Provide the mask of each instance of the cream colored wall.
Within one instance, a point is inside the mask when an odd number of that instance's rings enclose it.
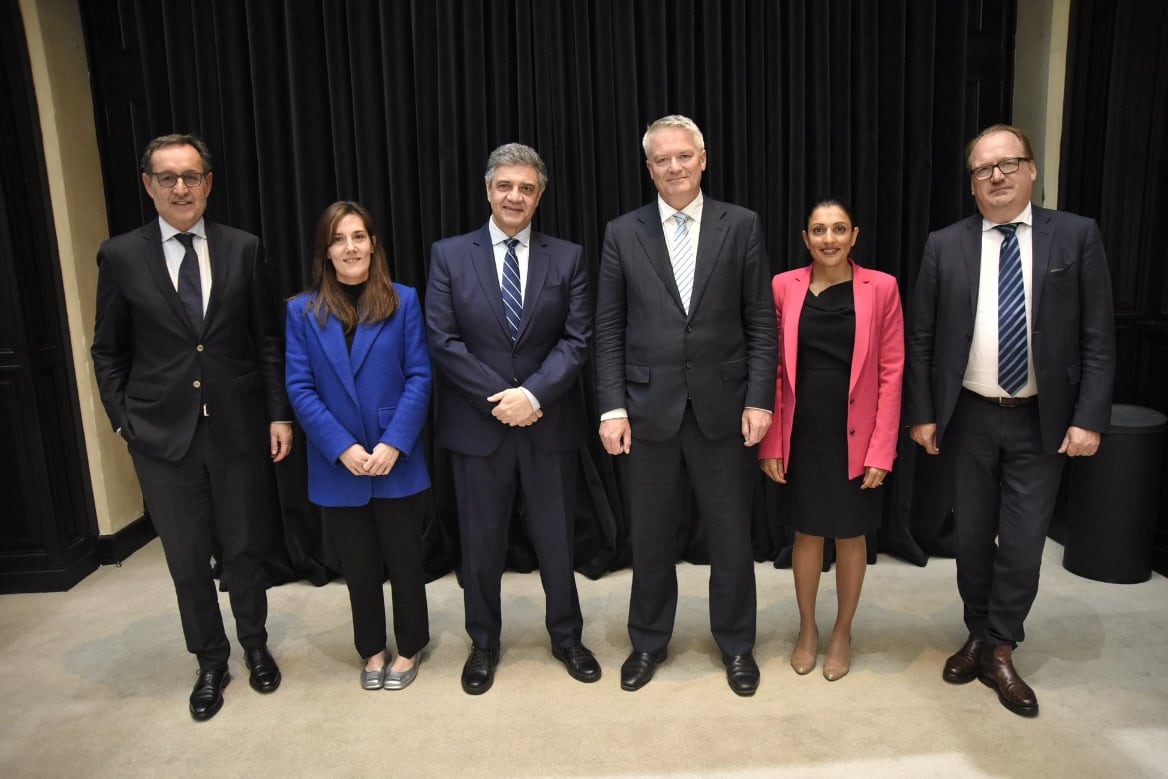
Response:
[[[1039,170],[1033,198],[1036,203],[1052,208],[1057,207],[1062,120],[1070,7],[1071,0],[1020,0],[1018,7],[1015,58],[1015,74],[1013,116],[1014,123],[1029,134]]]
[[[97,269],[95,257],[100,243],[108,237],[102,172],[100,167],[87,62],[79,10],[75,0],[20,0],[39,112],[49,185],[84,433],[100,534],[113,534],[142,515],[142,500],[132,463],[121,438],[112,432],[99,397],[89,354],[94,316]]]

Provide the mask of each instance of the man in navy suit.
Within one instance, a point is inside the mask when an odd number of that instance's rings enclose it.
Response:
[[[966,148],[972,192],[980,213],[929,235],[915,292],[906,346],[906,417],[913,439],[931,455],[943,452],[952,483],[957,545],[957,578],[969,638],[947,661],[942,676],[949,683],[962,684],[977,678],[995,690],[1003,706],[1024,717],[1038,714],[1037,697],[1013,667],[1012,652],[1024,638],[1023,624],[1037,593],[1041,558],[1066,456],[1092,456],[1100,446],[1100,434],[1109,424],[1115,360],[1114,328],[1109,276],[1097,226],[1092,220],[1030,204],[1037,172],[1028,138],[1019,128],[997,124],[983,131]]]
[[[111,238],[100,247],[95,331],[91,352],[102,401],[113,427],[128,443],[150,518],[161,541],[174,582],[187,649],[198,657],[199,675],[190,698],[190,713],[195,720],[209,719],[222,707],[229,651],[210,563],[216,541],[221,547],[222,579],[227,588],[252,687],[262,693],[276,690],[282,675],[266,646],[267,584],[262,563],[270,536],[265,491],[255,489],[270,478],[268,461],[286,458],[292,443],[291,412],[283,382],[283,349],[259,238],[203,219],[212,184],[211,157],[203,141],[191,135],[166,135],[149,142],[142,160],[142,182],[159,216],[135,231]]]
[[[753,486],[758,474],[753,450],[770,428],[777,363],[777,331],[760,220],[754,212],[704,196],[700,186],[707,159],[702,132],[690,118],[674,115],[655,120],[643,137],[646,166],[659,194],[655,201],[614,220],[607,226],[599,275],[595,349],[600,436],[607,452],[623,458],[634,568],[628,625],[633,650],[620,671],[622,689],[633,691],[647,683],[666,656],[677,607],[676,539],[686,497],[692,488],[710,547],[710,626],[722,654],[730,687],[737,695],[753,695],[759,683],[759,669],[752,655],[756,622],[756,597],[750,529]]]
[[[586,359],[591,329],[591,306],[581,246],[535,232],[530,224],[547,184],[546,166],[534,149],[514,142],[496,148],[489,156],[485,178],[491,217],[480,230],[434,243],[425,309],[431,354],[437,368],[437,443],[451,452],[461,540],[461,563],[466,628],[473,645],[462,672],[462,687],[469,694],[482,694],[492,686],[498,657],[501,625],[500,581],[505,566],[508,532],[517,494],[523,497],[522,515],[537,557],[546,600],[546,622],[554,655],[577,681],[594,682],[600,678],[600,666],[582,642],[582,617],[573,573],[573,511],[577,448],[582,444],[585,425],[579,373]]]

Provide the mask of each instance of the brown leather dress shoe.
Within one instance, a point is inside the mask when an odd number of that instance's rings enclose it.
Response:
[[[954,684],[964,684],[972,681],[978,677],[981,658],[985,648],[984,641],[970,636],[961,648],[947,659],[942,675],[945,681]]]
[[[1012,648],[1008,645],[999,645],[991,649],[987,647],[981,657],[979,678],[983,683],[997,691],[1000,702],[1009,710],[1021,716],[1032,717],[1038,714],[1039,708],[1035,693],[1019,676],[1012,664]]]

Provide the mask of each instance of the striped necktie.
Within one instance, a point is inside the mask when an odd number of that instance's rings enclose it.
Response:
[[[1028,377],[1028,356],[1026,304],[1020,250],[1016,232],[1018,223],[995,226],[1004,236],[1000,250],[998,288],[998,383],[1012,397],[1026,385]]]
[[[673,215],[677,223],[673,239],[672,264],[676,282],[683,307],[687,315],[689,314],[694,277],[695,261],[695,251],[687,227],[688,216],[680,211]]]
[[[523,309],[518,260],[515,249],[519,242],[518,239],[511,238],[505,241],[507,249],[504,259],[501,290],[512,341],[516,341]]]

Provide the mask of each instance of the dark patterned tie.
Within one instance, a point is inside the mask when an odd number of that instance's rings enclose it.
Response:
[[[1026,306],[1020,250],[1016,233],[1018,222],[996,226],[1004,235],[1000,250],[998,290],[998,381],[1003,390],[1013,396],[1026,385],[1028,377],[1028,352],[1026,322]]]
[[[510,330],[512,342],[516,340],[522,314],[522,298],[520,282],[519,266],[515,249],[519,241],[513,238],[505,241],[507,249],[504,261],[502,279],[502,297]]]
[[[175,237],[185,246],[185,254],[180,266],[178,277],[178,294],[192,324],[196,331],[201,331],[203,322],[203,299],[198,255],[194,249],[193,243],[195,236],[190,233],[178,233]]]

